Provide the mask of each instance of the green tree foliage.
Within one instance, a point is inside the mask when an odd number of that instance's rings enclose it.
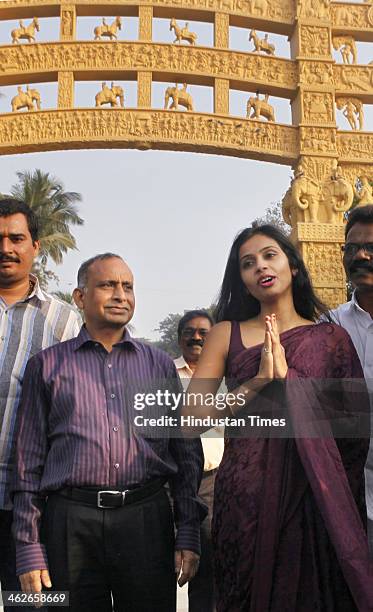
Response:
[[[65,191],[63,183],[59,179],[39,169],[32,171],[17,172],[18,182],[11,187],[11,196],[26,202],[38,217],[39,225],[39,234],[41,247],[40,254],[35,264],[34,269],[38,276],[42,286],[46,288],[50,280],[57,280],[57,276],[46,267],[49,259],[59,265],[62,261],[64,256],[68,251],[77,249],[76,241],[71,231],[71,226],[81,226],[84,222],[78,213],[76,203],[82,201],[82,195],[76,192]]]
[[[65,302],[76,307],[72,294],[68,292],[64,292],[59,290],[54,292],[53,291],[53,295],[60,300]]]
[[[160,336],[160,340],[155,342],[155,346],[165,351],[173,358],[177,357],[180,353],[177,336],[177,327],[182,315],[178,313],[170,313],[159,323],[159,327],[155,331],[159,332]]]
[[[356,183],[353,184],[354,190],[354,198],[350,209],[347,213],[347,215],[345,212],[345,216],[346,220],[349,212],[355,207],[359,204],[359,199],[357,196],[356,191],[361,189],[362,185],[361,179],[357,179]],[[369,181],[369,183],[373,188],[373,181]]]
[[[289,235],[291,231],[291,227],[287,224],[285,222],[282,215],[282,209],[281,202],[271,203],[271,206],[267,207],[263,216],[255,218],[252,222],[252,226],[256,226],[264,224],[269,224],[274,226],[283,231],[287,235]]]

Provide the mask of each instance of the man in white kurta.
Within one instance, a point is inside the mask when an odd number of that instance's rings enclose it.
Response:
[[[189,612],[215,612],[215,604],[212,549],[211,536],[211,525],[215,476],[224,451],[224,432],[222,428],[213,428],[201,436],[204,455],[204,470],[199,495],[208,508],[208,514],[201,526],[201,555],[199,569],[196,575],[188,586]],[[186,313],[179,322],[178,329],[178,341],[183,355],[173,361],[185,388],[188,386],[188,382],[195,371],[204,342],[213,324],[211,317],[205,310],[193,310]]]

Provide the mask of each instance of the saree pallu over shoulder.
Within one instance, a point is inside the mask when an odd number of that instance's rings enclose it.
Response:
[[[250,404],[250,410],[259,415],[268,408],[268,402],[286,403],[287,416],[291,420],[292,438],[244,438],[227,440],[224,457],[216,480],[213,531],[216,548],[216,579],[218,594],[218,612],[336,612],[373,612],[373,574],[364,526],[366,518],[363,473],[369,442],[369,401],[359,360],[349,337],[342,328],[328,323],[295,328],[281,335],[289,369],[284,385],[272,384]],[[239,323],[233,321],[226,375],[229,390],[257,374],[262,345],[246,349],[242,343]]]

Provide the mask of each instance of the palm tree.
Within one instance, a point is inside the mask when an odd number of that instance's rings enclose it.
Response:
[[[18,183],[12,186],[11,191],[12,196],[27,203],[37,216],[39,221],[40,259],[41,264],[45,266],[49,256],[57,265],[63,261],[63,255],[71,249],[77,249],[76,241],[70,230],[70,225],[83,225],[84,221],[78,214],[76,204],[82,200],[81,193],[65,191],[62,181],[46,172],[37,169],[33,171],[17,172]]]
[[[58,290],[53,292],[53,295],[59,299],[71,305],[75,306],[75,303],[72,294],[69,292],[64,292],[60,290]]]

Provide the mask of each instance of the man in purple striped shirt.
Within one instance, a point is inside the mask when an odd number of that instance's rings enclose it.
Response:
[[[20,424],[17,448],[17,474],[14,490],[14,531],[17,554],[17,571],[24,591],[40,592],[43,587],[70,591],[70,609],[78,612],[110,612],[113,599],[116,612],[174,612],[176,608],[176,573],[182,586],[195,575],[199,557],[199,524],[204,511],[196,497],[204,464],[200,440],[176,438],[165,431],[136,428],[136,397],[145,398],[144,391],[157,388],[178,394],[181,390],[173,362],[166,354],[131,338],[125,327],[133,316],[135,304],[132,273],[121,257],[108,253],[91,258],[81,266],[74,296],[79,307],[83,309],[86,323],[77,338],[43,351],[31,359],[26,369],[20,411]],[[167,480],[170,484],[177,530],[175,542],[173,520],[168,498],[163,486]],[[149,409],[156,416],[170,416],[170,409],[158,402]]]

